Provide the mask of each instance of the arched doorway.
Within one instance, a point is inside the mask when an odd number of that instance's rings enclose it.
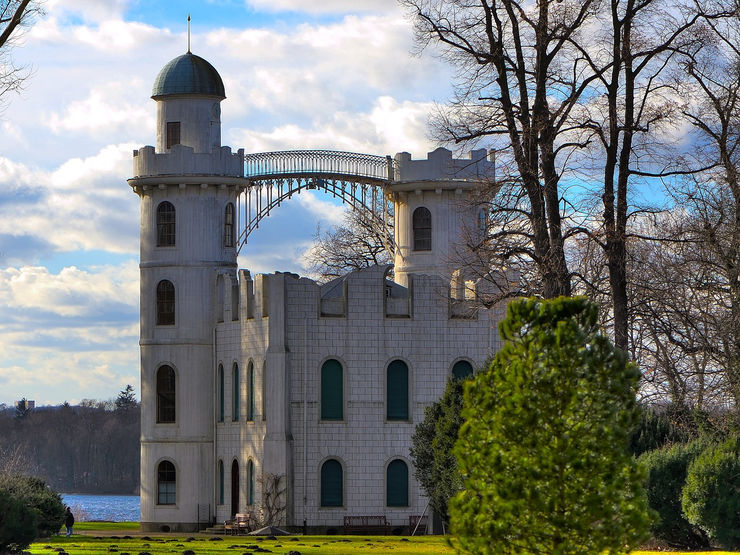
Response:
[[[232,464],[231,473],[231,516],[234,517],[239,511],[239,466],[237,460],[235,459]]]

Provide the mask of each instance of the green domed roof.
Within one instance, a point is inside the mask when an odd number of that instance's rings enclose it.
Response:
[[[166,64],[156,77],[152,92],[152,98],[156,99],[163,96],[191,94],[213,96],[225,98],[225,93],[222,79],[214,67],[204,59],[189,52],[172,60]]]

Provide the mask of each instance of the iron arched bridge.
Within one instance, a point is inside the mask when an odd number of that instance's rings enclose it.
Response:
[[[247,243],[249,235],[259,227],[259,222],[283,202],[304,190],[321,190],[339,199],[385,229],[384,238],[392,223],[392,204],[387,195],[387,188],[394,176],[394,166],[392,157],[346,152],[322,150],[303,150],[299,151],[281,151],[245,154],[245,176],[249,182],[239,198],[239,232],[238,249]],[[385,248],[392,252],[394,245],[387,244]]]

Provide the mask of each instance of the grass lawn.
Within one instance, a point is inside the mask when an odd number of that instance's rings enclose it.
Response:
[[[111,553],[137,555],[143,552],[158,555],[180,554],[189,549],[197,555],[213,553],[230,553],[236,555],[244,553],[269,553],[283,555],[291,551],[298,551],[303,555],[333,554],[338,555],[358,553],[405,555],[440,554],[453,554],[454,550],[448,546],[445,537],[408,538],[393,536],[284,536],[274,540],[247,536],[228,536],[221,539],[207,538],[149,536],[145,539],[141,537],[126,537],[123,529],[123,535],[114,537],[96,537],[92,535],[76,535],[70,538],[58,536],[33,543],[27,551],[35,555],[57,555],[56,548],[62,548],[71,555],[84,554],[106,554]]]
[[[366,554],[382,555],[386,554],[399,555],[454,554],[454,550],[448,546],[446,538],[441,536],[410,537],[388,536],[287,536],[270,539],[247,536],[201,537],[195,538],[184,534],[180,536],[159,536],[133,537],[126,535],[127,531],[138,531],[138,522],[121,523],[99,522],[80,522],[75,525],[75,531],[86,531],[88,535],[76,535],[68,539],[63,535],[38,541],[32,544],[28,551],[35,555],[57,555],[59,547],[70,555],[85,554],[96,555],[123,554],[136,555],[147,553],[153,555],[180,555],[188,549],[198,555],[213,553],[227,553],[235,555],[246,553],[272,553],[276,555],[284,555],[291,551],[297,551],[304,555],[337,555]],[[120,531],[120,535],[105,537],[94,536],[94,531]],[[653,555],[658,552],[638,551],[632,555]],[[708,555],[726,555],[731,552],[704,552]],[[698,552],[693,552],[689,555],[703,555]]]

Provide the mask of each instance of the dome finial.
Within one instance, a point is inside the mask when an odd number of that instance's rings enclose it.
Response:
[[[187,34],[188,40],[187,49],[187,53],[190,53],[190,23],[191,19],[190,14],[188,14],[187,21]]]

